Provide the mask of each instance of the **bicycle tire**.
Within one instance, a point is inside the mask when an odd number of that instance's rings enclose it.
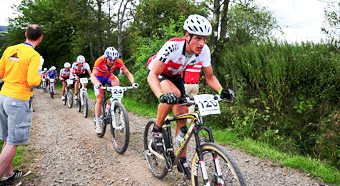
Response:
[[[103,132],[101,134],[97,134],[98,137],[101,138],[105,135],[106,129],[106,117],[105,112],[106,104],[104,104],[104,101],[101,106],[102,110],[100,117],[100,122],[103,128]],[[94,128],[96,124],[95,120],[94,119]]]
[[[112,116],[110,120],[111,126],[111,139],[114,147],[117,153],[122,154],[127,150],[129,142],[130,131],[128,113],[125,107],[122,103],[118,102],[115,103],[114,109],[116,126],[121,127],[123,128],[121,129],[114,129],[113,127],[112,120]]]
[[[208,180],[211,185],[231,185],[246,186],[246,183],[240,170],[235,162],[231,156],[227,151],[227,150],[220,145],[213,143],[208,142],[201,146],[202,150],[203,159],[205,164],[205,167],[207,172]],[[199,161],[197,151],[193,157],[191,169],[191,178],[193,186],[204,185],[204,181],[202,176],[201,167]],[[215,158],[213,158],[213,154],[217,155],[218,162],[222,171],[222,177],[218,177],[216,171],[217,170],[215,164]],[[223,184],[217,181],[221,181],[225,184]]]
[[[54,99],[54,91],[52,86],[50,93],[52,99]]]
[[[73,104],[73,93],[72,89],[69,89],[67,93],[67,104],[69,108],[72,108]]]
[[[77,108],[78,113],[79,112],[81,112],[81,106],[82,108],[81,104],[81,100],[82,98],[80,96],[80,91],[78,91],[78,96],[77,94],[78,98],[76,102]]]
[[[160,179],[164,178],[167,174],[168,173],[168,169],[166,167],[166,162],[158,158],[153,154],[150,151],[148,147],[150,142],[152,139],[152,130],[155,124],[156,124],[156,120],[157,119],[153,118],[151,119],[150,119],[145,127],[144,136],[144,151],[145,155],[149,168],[151,172],[156,178]]]
[[[64,95],[65,99],[62,99],[63,106],[64,105],[66,105],[67,101],[67,88],[65,87],[64,91]]]
[[[86,119],[88,116],[88,99],[86,91],[83,95],[83,99],[82,97],[83,101],[84,104],[83,105],[83,114]]]

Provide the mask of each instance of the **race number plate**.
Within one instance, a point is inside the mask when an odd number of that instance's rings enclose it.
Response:
[[[88,83],[88,79],[86,78],[80,78],[80,83]]]
[[[213,95],[203,94],[202,95],[198,95],[194,96],[194,99],[198,106],[199,111],[202,116],[214,114],[220,114],[220,108],[219,104],[217,100],[215,100]]]
[[[117,98],[122,98],[123,96],[124,91],[122,87],[114,87],[112,90],[112,97]]]
[[[52,84],[55,80],[54,79],[50,79],[50,81]]]
[[[73,80],[69,79],[67,79],[67,84],[73,84]]]

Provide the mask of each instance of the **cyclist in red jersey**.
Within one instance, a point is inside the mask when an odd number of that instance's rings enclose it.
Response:
[[[147,65],[149,69],[147,80],[153,92],[159,100],[156,124],[152,130],[153,142],[156,149],[155,150],[161,153],[164,151],[162,139],[162,125],[167,115],[173,110],[175,115],[185,114],[187,111],[187,107],[180,107],[178,103],[178,97],[186,95],[185,94],[184,82],[181,76],[181,72],[187,68],[191,68],[198,63],[202,62],[203,69],[207,83],[223,97],[231,99],[235,96],[231,89],[223,89],[219,81],[213,73],[211,62],[211,56],[209,48],[206,44],[206,40],[209,35],[211,35],[212,27],[209,21],[204,16],[196,15],[190,15],[186,20],[183,27],[187,32],[185,34],[185,38],[174,38],[166,42],[156,55],[150,58]],[[186,160],[186,150],[182,155],[182,156],[178,165],[178,170],[183,173],[184,177],[190,178],[190,168]],[[186,119],[177,121],[176,136],[178,133],[180,128],[186,125]]]
[[[96,61],[94,65],[93,71],[91,75],[91,81],[94,85],[94,91],[96,96],[95,115],[96,126],[95,129],[97,134],[101,134],[103,131],[102,127],[100,124],[100,118],[101,110],[100,108],[104,97],[103,90],[99,88],[106,84],[113,86],[119,86],[120,84],[118,78],[112,73],[116,68],[120,68],[127,76],[133,87],[136,88],[140,85],[134,82],[134,78],[133,76],[126,67],[123,62],[119,57],[118,51],[113,47],[108,47],[105,51],[103,56],[99,57]]]
[[[67,62],[64,64],[64,68],[62,70],[61,68],[59,79],[61,80],[63,85],[62,90],[62,94],[61,99],[64,100],[65,98],[64,92],[65,90],[66,84],[67,86],[66,80],[70,78],[70,72],[71,64]]]
[[[72,66],[70,76],[71,78],[75,77],[74,78],[79,80],[81,78],[86,77],[86,70],[90,76],[91,74],[91,70],[89,65],[86,61],[85,63],[85,57],[81,55],[80,54],[77,58],[77,61],[72,64]],[[75,81],[75,100],[77,100],[78,98],[77,94],[78,96],[79,81]],[[85,89],[87,85],[87,84],[85,82],[84,87]]]

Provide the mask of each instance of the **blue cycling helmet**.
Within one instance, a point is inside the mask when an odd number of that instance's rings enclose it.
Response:
[[[117,50],[113,47],[108,47],[105,51],[104,56],[107,58],[114,60],[118,58],[119,56],[119,54]]]

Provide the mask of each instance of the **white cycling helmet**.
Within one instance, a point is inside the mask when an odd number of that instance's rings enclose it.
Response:
[[[44,68],[43,71],[47,71],[47,68]]]
[[[200,15],[194,14],[195,15],[190,15],[185,21],[183,27],[189,34],[204,36],[208,36],[211,35],[212,31],[212,27],[209,21],[204,17]]]
[[[118,51],[113,47],[109,47],[105,50],[104,55],[105,57],[113,60],[117,59],[119,56]]]
[[[85,62],[85,57],[81,55],[80,54],[77,58],[77,62],[81,63]]]
[[[56,70],[56,68],[57,67],[53,66],[49,69],[54,70]]]
[[[68,62],[67,61],[64,65],[64,68],[70,68],[71,66],[72,65]]]

